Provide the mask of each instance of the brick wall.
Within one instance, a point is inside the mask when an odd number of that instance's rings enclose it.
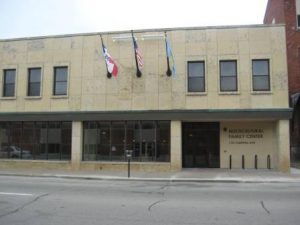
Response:
[[[272,23],[274,17],[275,19],[275,23],[286,23],[286,30],[287,52],[288,67],[289,87],[289,94],[291,95],[295,93],[300,92],[300,29],[297,29],[296,2],[296,0],[269,0],[265,14],[264,23]]]
[[[285,22],[286,26],[287,48],[288,67],[289,79],[289,90],[290,94],[293,94],[297,92],[300,92],[300,29],[297,29],[297,25],[296,8],[295,0],[285,0],[284,2]]]
[[[284,23],[284,15],[283,4],[283,0],[269,0],[267,6],[265,15],[264,19],[264,23],[267,24],[271,24],[273,20],[273,18],[275,19],[275,23]]]

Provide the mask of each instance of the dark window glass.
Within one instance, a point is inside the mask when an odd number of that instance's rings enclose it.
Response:
[[[142,121],[142,129],[141,131],[142,139],[141,158],[140,156],[141,161],[151,161],[155,160],[156,154],[156,142],[155,125],[154,121]]]
[[[169,162],[170,160],[170,122],[168,121],[158,121],[157,124],[157,156],[156,154],[157,161],[165,162]]]
[[[83,160],[96,160],[97,158],[97,151],[99,147],[99,143],[100,139],[99,137],[100,131],[98,127],[97,122],[88,122],[84,123],[84,145]]]
[[[188,91],[191,92],[204,92],[205,90],[205,75],[204,62],[188,62]]]
[[[269,60],[252,60],[252,74],[253,90],[256,91],[269,91],[270,89],[270,83],[269,64]]]
[[[99,143],[99,146],[97,150],[97,160],[110,160],[111,152],[110,153],[111,135],[110,122],[99,122],[98,125],[99,129],[97,139],[96,141]]]
[[[61,135],[62,133],[61,142],[61,159],[64,160],[70,160],[71,158],[71,148],[72,130],[72,123],[70,122],[62,122],[61,127]]]
[[[54,83],[53,94],[56,95],[67,95],[67,87],[68,71],[68,67],[55,67],[54,70]]]
[[[69,160],[71,157],[71,122],[0,122],[0,158],[34,159],[42,159],[65,160]]]
[[[125,136],[125,123],[123,122],[112,122],[111,131],[111,159],[113,160],[120,161],[126,159],[124,158]]]
[[[36,146],[35,127],[34,122],[24,122],[23,125],[23,131],[21,147],[22,149],[22,158],[25,159],[32,159],[33,155],[34,155]]]
[[[36,122],[35,127],[36,125],[35,130],[36,142],[37,146],[35,150],[35,156],[34,154],[35,159],[46,159],[48,158],[47,153],[47,145],[48,127],[47,129],[48,123],[46,122]]]
[[[300,26],[300,15],[297,15],[297,25],[299,29]]]
[[[22,123],[20,122],[12,122],[10,128],[10,140],[9,151],[11,152],[10,157],[11,158],[16,158],[21,159],[22,157],[21,147],[22,135]]]
[[[40,96],[41,77],[41,68],[32,68],[28,69],[28,91],[27,95],[30,96]]]
[[[230,61],[220,61],[220,90],[223,91],[237,91],[237,64],[236,60],[232,60]]]
[[[140,136],[141,138],[141,132],[140,125],[139,121],[127,121],[126,126],[126,150],[132,150],[132,160],[134,161],[138,161],[141,154],[140,152],[141,146],[141,141]]]
[[[60,159],[60,154],[61,132],[61,126],[60,122],[49,122],[48,127],[48,159],[52,160],[56,160]]]
[[[170,161],[170,121],[118,121],[106,122],[88,121],[83,123],[84,131],[84,139],[83,160],[105,160],[122,161],[126,160],[124,150],[133,150],[132,157],[132,161],[158,161],[165,162]]]
[[[0,158],[10,158],[10,152],[8,146],[9,148],[9,139],[10,133],[9,135],[10,129],[9,131],[10,126],[9,122],[0,122]]]
[[[3,88],[3,97],[11,97],[15,96],[15,80],[16,70],[14,69],[6,69],[8,70],[4,70]]]

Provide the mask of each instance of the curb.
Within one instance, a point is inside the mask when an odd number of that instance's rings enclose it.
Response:
[[[209,183],[300,183],[300,178],[283,178],[279,179],[269,178],[262,179],[262,178],[257,179],[253,178],[233,178],[225,179],[219,178],[215,179],[201,178],[148,178],[134,177],[126,178],[128,177],[108,176],[84,176],[76,175],[42,174],[15,174],[7,173],[1,174],[0,172],[0,176],[30,177],[45,178],[56,178],[67,179],[88,180],[111,181],[130,181],[153,182],[167,182],[174,183],[178,182],[182,183],[186,182]]]

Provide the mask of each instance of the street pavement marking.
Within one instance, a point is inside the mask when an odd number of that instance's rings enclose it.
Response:
[[[16,193],[4,192],[0,192],[0,195],[6,195],[21,196],[31,196],[34,194],[24,193]]]

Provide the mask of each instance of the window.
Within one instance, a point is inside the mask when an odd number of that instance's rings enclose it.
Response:
[[[28,69],[28,88],[27,95],[30,96],[40,96],[41,77],[41,68],[32,68]]]
[[[270,89],[269,62],[269,60],[252,60],[252,77],[253,87],[253,91],[269,91]]]
[[[86,161],[105,160],[116,161],[122,161],[126,160],[125,155],[125,150],[133,150],[132,155],[132,161],[151,161],[170,162],[170,121],[87,121],[83,123],[84,129],[84,139],[83,160]]]
[[[203,61],[199,61],[197,62],[188,62],[188,91],[191,92],[204,92],[205,90],[205,75],[204,63]]]
[[[3,97],[14,97],[15,95],[15,80],[16,70],[14,69],[6,69],[8,70],[4,70],[3,88]]]
[[[124,121],[120,122],[114,122],[114,120],[111,124],[111,159],[114,161],[120,161],[125,159],[124,155],[125,141],[125,125]]]
[[[197,61],[199,62],[194,61],[196,62],[188,62],[188,91],[191,92],[204,92],[205,90],[205,66],[203,61]]]
[[[72,126],[70,121],[36,122],[22,122],[0,122],[0,158],[34,159],[63,160],[71,160],[71,134]]]
[[[67,85],[68,71],[68,67],[55,67],[54,70],[54,82],[53,95],[67,95]]]
[[[237,91],[237,61],[235,60],[228,60],[224,61],[220,61],[220,90],[225,92],[228,91]]]

